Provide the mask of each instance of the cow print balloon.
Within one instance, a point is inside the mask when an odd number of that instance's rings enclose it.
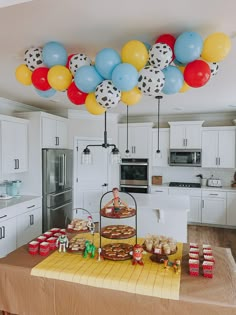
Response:
[[[161,70],[168,66],[171,63],[173,54],[171,48],[166,44],[161,43],[157,43],[150,48],[149,53],[149,61],[150,65],[157,67]]]
[[[215,62],[211,63],[212,62],[208,62],[209,68],[210,66],[211,73],[211,77],[215,76],[217,73],[219,69],[219,63]]]
[[[139,73],[138,85],[137,85],[139,89],[143,93],[150,96],[158,96],[163,88],[164,86],[165,81],[165,77],[163,73],[158,67],[146,66]]]
[[[113,84],[111,80],[105,80],[99,84],[96,89],[95,94],[96,100],[103,108],[108,109],[113,108],[117,106],[121,98],[121,91],[116,88]]]
[[[38,48],[32,47],[25,51],[24,60],[25,63],[28,68],[32,71],[33,71],[38,68],[43,66],[42,48]]]
[[[89,67],[92,63],[91,59],[89,57],[82,53],[74,55],[70,60],[69,67],[69,68],[73,76],[75,76],[76,71],[81,67],[85,65],[89,65]]]

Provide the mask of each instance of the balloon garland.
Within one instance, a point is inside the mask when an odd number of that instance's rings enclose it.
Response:
[[[163,34],[158,37],[153,45],[136,40],[129,41],[121,48],[121,54],[111,48],[104,48],[96,54],[94,63],[87,55],[80,53],[68,55],[63,45],[54,41],[46,43],[43,48],[33,47],[26,50],[24,58],[24,64],[19,65],[15,72],[16,79],[23,85],[33,85],[37,94],[42,97],[47,98],[51,97],[58,91],[66,91],[69,100],[76,105],[84,105],[89,113],[96,115],[103,114],[106,110],[116,107],[120,101],[127,105],[133,105],[139,102],[143,94],[149,96],[156,97],[162,93],[168,95],[178,93],[184,93],[191,88],[198,88],[206,85],[209,80],[216,75],[219,69],[219,64],[228,54],[231,48],[230,38],[225,33],[213,33],[204,40],[197,32],[184,32],[176,38],[171,34]]]

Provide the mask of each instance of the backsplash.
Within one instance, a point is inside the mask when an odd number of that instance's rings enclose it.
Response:
[[[185,167],[153,167],[152,170],[152,175],[159,175],[163,177],[162,180],[163,183],[168,183],[172,181],[177,182],[188,182],[199,183],[201,179],[195,176],[202,173],[203,177],[204,178],[210,178],[212,174],[215,178],[217,178],[221,179],[223,187],[224,186],[230,186],[236,169],[217,169],[213,168]]]

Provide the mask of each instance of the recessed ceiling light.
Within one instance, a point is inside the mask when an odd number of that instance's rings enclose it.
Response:
[[[183,109],[183,107],[176,107],[174,108],[173,109],[173,110],[178,111],[182,111]]]
[[[0,0],[0,8],[2,8],[14,5],[23,3],[27,2],[31,2],[33,0]]]

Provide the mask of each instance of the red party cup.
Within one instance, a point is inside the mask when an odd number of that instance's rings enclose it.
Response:
[[[47,238],[46,236],[42,235],[38,237],[37,240],[39,243],[45,242]]]
[[[40,245],[39,252],[41,256],[46,256],[48,255],[50,250],[50,246],[48,242],[44,242],[40,243]]]
[[[60,229],[60,233],[64,235],[66,234],[66,229]]]
[[[55,233],[59,233],[60,232],[60,228],[53,228],[50,230],[53,234],[54,235]]]
[[[50,251],[51,250],[55,250],[57,248],[56,245],[57,238],[55,237],[51,237],[47,239],[47,241],[49,244]]]
[[[53,236],[53,232],[49,231],[46,232],[42,234],[45,236],[47,237],[45,238],[49,238]]]
[[[31,241],[28,245],[28,252],[32,255],[36,255],[38,253],[39,247],[39,242],[37,241]]]

